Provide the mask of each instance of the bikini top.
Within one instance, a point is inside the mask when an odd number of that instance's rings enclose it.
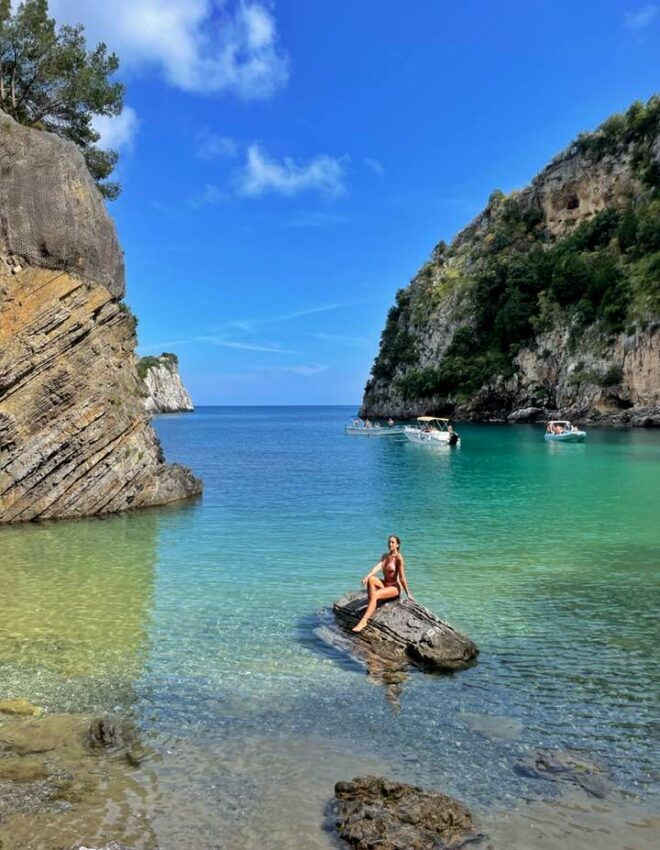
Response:
[[[383,563],[382,568],[384,576],[386,582],[396,582],[398,575],[398,563],[396,555],[385,555],[383,558]]]

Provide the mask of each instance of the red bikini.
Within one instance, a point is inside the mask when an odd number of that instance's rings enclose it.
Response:
[[[396,587],[400,595],[400,586],[398,580],[398,565],[395,555],[389,555],[384,557],[383,562],[384,587]]]

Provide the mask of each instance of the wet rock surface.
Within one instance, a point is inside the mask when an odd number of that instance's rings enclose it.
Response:
[[[336,826],[340,837],[356,850],[446,850],[463,847],[481,838],[474,830],[471,814],[461,803],[441,793],[374,776],[356,777],[350,782],[338,782],[335,787]]]
[[[366,592],[350,592],[334,603],[333,611],[339,626],[353,637],[357,645],[367,645],[372,652],[389,660],[397,658],[409,660],[424,669],[439,671],[455,671],[470,666],[476,659],[479,651],[477,645],[417,602],[410,599],[384,603],[376,611],[364,630],[358,634],[351,633],[352,627],[357,624],[367,603]]]
[[[610,791],[611,787],[603,768],[579,753],[568,750],[562,751],[539,750],[518,762],[515,767],[516,772],[524,776],[552,781],[572,783],[580,787],[593,797],[602,798],[606,797]]]
[[[35,705],[23,698],[16,698],[12,699],[9,698],[0,700],[0,714],[24,716],[37,716],[43,713],[43,709]]]

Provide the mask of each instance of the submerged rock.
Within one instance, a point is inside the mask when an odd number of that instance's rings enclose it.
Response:
[[[130,850],[126,846],[117,842],[113,841],[101,847],[89,847],[80,845],[76,845],[72,850]]]
[[[134,780],[134,759],[128,757],[139,743],[130,723],[109,716],[93,718],[83,715],[55,714],[37,718],[29,716],[5,716],[0,723],[0,849],[5,850],[24,850],[29,847],[111,850],[129,850],[118,841],[134,840],[135,834],[131,820],[120,816],[108,824],[109,807],[119,813],[130,794],[132,815],[140,818],[144,828],[145,846],[156,848],[156,842],[140,807],[145,803],[143,787]]]
[[[340,837],[357,850],[454,850],[479,837],[474,830],[470,812],[459,802],[443,794],[379,777],[367,776],[354,778],[351,782],[338,782],[335,786],[335,801],[337,812],[337,827]]]
[[[523,725],[521,721],[512,717],[487,715],[478,713],[462,712],[457,717],[467,728],[495,742],[509,742],[517,740],[522,733]]]
[[[11,699],[4,699],[0,700],[0,713],[4,714],[20,716],[38,716],[43,713],[43,709],[23,698],[15,698]]]
[[[539,750],[518,762],[515,767],[516,772],[526,777],[556,781],[564,781],[576,784],[593,796],[603,798],[609,793],[610,787],[603,768],[576,752]]]
[[[87,745],[93,750],[112,750],[123,749],[129,746],[134,740],[134,731],[128,722],[122,719],[108,715],[93,719],[90,723],[86,739]]]
[[[383,603],[376,611],[362,632],[354,635],[356,641],[366,642],[372,651],[391,659],[396,656],[409,659],[425,669],[452,671],[463,669],[475,661],[479,651],[477,645],[471,640],[457,631],[413,599]],[[334,603],[333,611],[339,625],[348,632],[358,622],[367,603],[366,592],[350,592]]]

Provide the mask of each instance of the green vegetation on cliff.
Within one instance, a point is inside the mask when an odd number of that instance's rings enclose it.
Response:
[[[137,371],[140,378],[144,380],[149,370],[164,365],[168,368],[175,368],[178,364],[178,358],[176,354],[168,352],[164,352],[159,356],[147,356],[140,358],[137,364]]]
[[[392,382],[402,399],[441,397],[464,400],[498,375],[511,377],[516,354],[539,334],[561,324],[570,326],[573,345],[589,329],[606,339],[614,334],[648,323],[660,314],[660,171],[652,153],[660,132],[660,98],[654,97],[646,105],[635,103],[625,114],[612,117],[593,133],[581,135],[564,156],[586,155],[590,161],[618,155],[629,158],[631,171],[643,190],[628,198],[627,206],[608,206],[558,239],[549,233],[543,212],[533,193],[505,195],[494,191],[480,223],[471,226],[449,247],[440,242],[432,258],[408,288],[397,293],[395,306],[390,310],[366,393],[379,381]],[[455,299],[457,323],[442,357],[432,365],[419,366],[419,348],[424,340],[428,319],[450,299]],[[611,383],[612,374],[603,378]]]
[[[108,54],[106,45],[101,43],[88,53],[82,26],[62,26],[56,29],[55,21],[48,17],[48,0],[24,0],[12,14],[10,0],[0,0],[0,108],[21,124],[52,132],[72,141],[81,149],[90,172],[105,198],[116,199],[120,190],[119,184],[107,180],[117,162],[116,152],[99,148],[100,135],[92,125],[93,116],[118,116],[123,108],[123,85],[108,79],[116,72],[119,63],[115,54]]]

